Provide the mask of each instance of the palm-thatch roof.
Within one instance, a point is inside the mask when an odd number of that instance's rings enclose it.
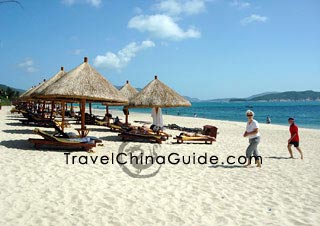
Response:
[[[65,72],[63,67],[61,67],[61,70],[48,80],[43,83],[34,89],[32,93],[30,95],[32,98],[39,99],[41,98],[43,94],[42,92],[49,86],[54,83],[58,80],[64,75],[65,75]]]
[[[27,94],[32,91],[35,87],[33,85],[31,88],[27,90],[19,96],[20,99],[24,99]]]
[[[39,83],[39,85],[37,86],[33,86],[33,87],[29,89],[18,97],[20,98],[18,99],[23,100],[32,100],[32,97],[31,96],[35,89],[43,84],[44,83]]]
[[[138,92],[135,88],[130,85],[129,81],[126,81],[126,84],[119,90],[121,94],[122,94],[129,100],[133,98]]]
[[[191,106],[191,103],[176,92],[163,83],[155,76],[155,79],[152,81],[139,92],[134,98],[129,101],[129,108],[144,108],[163,107],[161,108],[168,107],[186,107]]]
[[[128,101],[113,85],[100,74],[88,63],[88,60],[85,56],[84,62],[77,67],[67,73],[55,82],[46,88],[41,92],[41,96],[50,99],[80,100],[92,101],[99,102],[106,102],[127,103]]]

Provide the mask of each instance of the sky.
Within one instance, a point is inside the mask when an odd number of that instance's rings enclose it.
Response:
[[[123,85],[127,79],[135,87],[144,88],[157,74],[159,79],[182,95],[204,99],[235,97],[247,97],[255,94],[272,91],[298,91],[309,90],[320,91],[320,0],[262,0],[258,1],[240,0],[64,0],[20,0],[21,5],[12,2],[4,3],[0,0],[0,83],[23,89],[27,89],[56,74],[62,65],[68,71],[81,64],[86,55],[89,59],[89,63],[114,85]]]

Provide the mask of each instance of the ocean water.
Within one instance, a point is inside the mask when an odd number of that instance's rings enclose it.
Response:
[[[194,113],[198,117],[212,119],[235,121],[240,121],[244,122],[247,120],[245,114],[246,110],[250,109],[255,112],[255,119],[259,121],[259,123],[266,123],[266,117],[269,116],[273,124],[287,125],[287,119],[290,117],[294,117],[296,122],[300,127],[320,129],[320,101],[307,101],[305,102],[235,102],[231,103],[225,102],[221,103],[213,102],[194,102],[191,107],[168,108],[162,109],[163,114],[194,117]],[[131,112],[142,112],[151,113],[151,109],[130,109]],[[121,107],[110,107],[110,109],[117,109],[121,110]],[[95,105],[95,107],[102,108],[102,106]]]

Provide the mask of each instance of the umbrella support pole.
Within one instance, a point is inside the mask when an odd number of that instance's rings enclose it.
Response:
[[[83,98],[81,101],[81,136],[84,137],[85,123],[85,102],[86,102]]]
[[[51,109],[50,120],[52,120],[53,116],[54,105],[54,101],[52,101],[51,104]]]
[[[111,123],[110,122],[109,113],[109,107],[110,106],[106,105],[106,112],[107,120],[107,124]]]
[[[46,101],[43,101],[42,112],[42,119],[46,118],[45,117],[45,109]]]
[[[65,113],[65,102],[63,102],[61,103],[62,107],[62,117],[61,128],[64,133],[64,127]]]

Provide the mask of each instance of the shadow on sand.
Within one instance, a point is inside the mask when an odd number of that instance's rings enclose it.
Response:
[[[33,130],[29,129],[24,129],[22,130],[3,130],[3,132],[13,134],[33,134]]]
[[[119,136],[115,135],[111,135],[104,137],[100,137],[98,138],[104,141],[110,141],[119,142],[123,142]]]
[[[201,145],[212,145],[208,143],[207,144],[203,142],[188,142],[184,141],[183,143],[171,142],[171,144],[175,145],[179,144],[180,145],[187,144],[188,145],[192,144]]]
[[[1,140],[0,145],[4,146],[8,148],[11,148],[25,150],[30,150],[34,149],[32,144],[26,140],[4,140],[6,141],[2,141]]]
[[[111,130],[106,127],[102,127],[100,128],[90,128],[89,127],[90,131],[99,132],[111,132],[109,131]]]
[[[275,159],[279,160],[286,159],[293,159],[289,157],[273,156],[268,156],[270,157],[266,157],[264,158]]]
[[[58,147],[47,146],[39,147],[41,148],[37,149],[27,140],[8,140],[6,141],[1,141],[0,144],[1,145],[7,148],[11,149],[16,149],[32,151],[39,151],[44,152],[48,151],[53,152],[58,152],[62,153],[67,152],[85,152],[87,151],[74,149],[62,147],[56,146]]]
[[[8,123],[5,123],[9,126],[26,126],[21,123],[22,122],[18,122],[10,123],[12,122]]]
[[[209,168],[246,168],[244,166],[240,165],[213,165],[209,166]]]

